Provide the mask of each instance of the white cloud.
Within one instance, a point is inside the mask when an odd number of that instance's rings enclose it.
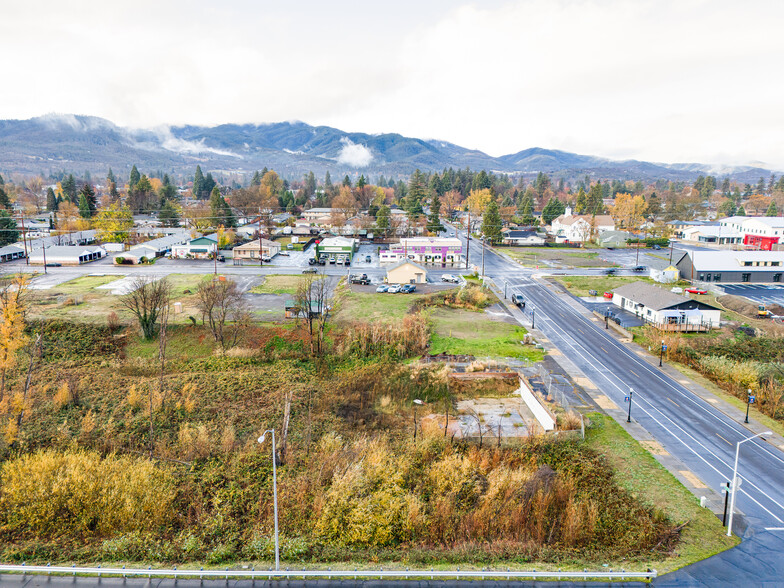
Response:
[[[339,163],[358,168],[367,167],[373,159],[373,155],[369,148],[363,145],[353,143],[347,136],[341,139],[343,146],[338,155],[337,160]]]

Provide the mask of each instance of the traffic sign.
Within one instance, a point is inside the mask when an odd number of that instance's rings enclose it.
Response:
[[[662,347],[665,352],[667,349],[667,345],[663,345]]]
[[[749,396],[748,400],[749,404],[751,404],[755,403],[756,399],[756,397],[754,396]]]
[[[624,401],[625,403],[630,401],[630,397],[628,395],[624,397]]]

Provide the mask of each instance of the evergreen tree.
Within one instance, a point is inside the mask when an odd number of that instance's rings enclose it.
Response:
[[[314,195],[317,189],[317,185],[314,173],[310,170],[305,177],[304,186],[306,194],[308,198]]]
[[[5,182],[1,174],[0,177],[0,187],[4,186],[5,184]]]
[[[172,183],[168,174],[164,174],[162,180],[162,184],[159,190],[159,195],[161,199],[161,205],[166,200],[174,200],[177,196],[177,189]]]
[[[47,189],[47,203],[46,205],[47,211],[52,212],[56,211],[58,208],[58,204],[56,196],[53,189],[49,186]]]
[[[491,244],[496,244],[501,242],[502,238],[502,221],[499,212],[499,207],[494,197],[488,204],[483,215],[482,228],[482,233],[485,238],[489,240]]]
[[[167,199],[162,205],[158,215],[158,218],[164,227],[180,227],[180,215],[175,205]]]
[[[352,184],[350,179],[348,175],[345,175],[345,176],[343,180],[342,185],[346,187],[352,187]]]
[[[193,197],[197,199],[201,199],[204,188],[203,184],[205,179],[199,164],[198,164],[195,172],[192,190]]]
[[[522,208],[521,222],[525,225],[531,226],[536,224],[537,220],[533,213],[533,203],[532,198],[528,197],[523,199]]]
[[[358,180],[357,185],[358,190],[362,190],[367,183],[367,182],[363,174],[362,174]]]
[[[69,174],[66,178],[62,180],[61,185],[62,192],[65,199],[75,204],[77,203],[77,191],[75,179],[73,174]]]
[[[258,170],[257,169],[254,173],[250,183],[250,186],[260,186],[261,182],[261,177],[262,177]]]
[[[765,192],[766,183],[764,178],[762,177],[761,176],[757,184],[756,191],[759,194],[764,194]]]
[[[17,228],[16,222],[7,209],[0,208],[0,246],[4,246],[19,241],[19,232]]]
[[[542,223],[548,225],[556,218],[564,214],[565,210],[564,204],[556,198],[552,197],[545,206],[542,211]]]
[[[203,181],[202,186],[202,198],[207,199],[212,191],[216,186],[216,183],[212,176],[211,172],[208,172]]]
[[[485,170],[481,170],[478,174],[475,175],[472,184],[472,190],[479,190],[492,188],[492,182],[490,178]]]
[[[776,205],[775,201],[771,201],[771,202],[766,212],[765,216],[770,217],[774,217],[778,216],[777,206]]]
[[[598,214],[602,214],[604,211],[603,197],[604,193],[604,186],[598,181],[596,184],[592,185],[589,191],[586,206],[585,214],[595,215]]]
[[[327,191],[331,190],[333,186],[331,178],[330,173],[329,171],[326,171],[324,182],[325,191]]]
[[[586,194],[582,187],[580,187],[577,194],[574,209],[574,214],[580,215],[584,214],[587,209],[588,205],[588,199]]]
[[[111,168],[110,167],[107,173],[107,183],[112,183],[116,184],[116,178]]]
[[[441,203],[438,194],[435,194],[432,199],[430,207],[430,213],[428,217],[427,228],[428,231],[437,234],[445,230],[440,221],[440,215]]]
[[[83,196],[87,204],[90,215],[84,218],[91,218],[95,213],[97,209],[97,201],[95,191],[89,183],[85,183],[80,192],[80,208],[81,206],[81,199]],[[80,215],[81,213],[81,207],[80,209]]]
[[[390,225],[390,209],[387,205],[382,205],[378,210],[376,214],[376,226],[380,229],[385,230],[389,229]]]
[[[746,212],[744,207],[741,205],[736,212],[737,216],[746,216]]]
[[[89,204],[87,199],[84,193],[80,193],[79,200],[79,206],[78,206],[80,217],[87,219],[92,217],[91,212]]]
[[[10,200],[6,192],[2,186],[0,186],[0,208],[10,210],[12,207]]]
[[[129,192],[135,189],[137,185],[141,178],[140,174],[135,164],[134,164],[130,173],[129,178],[129,186],[128,188]]]
[[[426,186],[424,174],[417,168],[411,176],[409,183],[407,196],[405,198],[405,205],[404,207],[409,214],[409,217],[415,217],[423,212],[422,203],[426,195]]]
[[[551,181],[548,175],[544,174],[543,172],[539,172],[534,182],[534,189],[539,197],[539,198],[543,198],[547,189],[551,186]]]

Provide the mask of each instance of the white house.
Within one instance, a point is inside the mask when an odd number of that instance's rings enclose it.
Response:
[[[640,319],[652,324],[662,330],[707,330],[720,325],[720,310],[700,301],[676,294],[666,289],[643,282],[636,282],[616,288],[613,292],[613,304],[636,315]]]
[[[172,258],[183,258],[210,259],[217,253],[217,240],[206,236],[193,239],[184,244],[176,245],[172,248]]]
[[[541,237],[537,232],[526,230],[509,230],[503,232],[503,243],[505,244],[521,246],[530,246],[543,245],[545,242],[545,238]]]
[[[36,265],[51,264],[55,263],[63,265],[78,265],[100,259],[106,256],[106,252],[101,246],[92,246],[67,245],[63,246],[53,246],[36,250],[30,253],[29,258],[30,263]]]
[[[611,231],[615,230],[615,223],[611,216],[607,215],[576,215],[566,214],[558,217],[551,222],[551,233],[555,236],[557,240],[572,242],[584,242],[589,241],[595,236],[607,231]]]

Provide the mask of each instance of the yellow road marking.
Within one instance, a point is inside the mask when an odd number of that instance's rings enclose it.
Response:
[[[610,399],[605,395],[598,395],[595,399],[596,403],[603,409],[607,410],[616,409],[618,408],[616,404]]]
[[[729,442],[729,441],[722,436],[720,434],[716,433],[717,436],[728,444],[731,445],[733,444]]]
[[[631,374],[632,374],[636,377],[638,378],[641,377],[632,370],[629,370]]]
[[[696,488],[707,488],[707,486],[702,482],[691,472],[687,470],[680,470],[679,473],[689,482]]]
[[[608,353],[608,351],[602,346],[599,347],[606,353]]]
[[[671,398],[669,397],[665,397],[676,406],[680,408],[680,405]]]

